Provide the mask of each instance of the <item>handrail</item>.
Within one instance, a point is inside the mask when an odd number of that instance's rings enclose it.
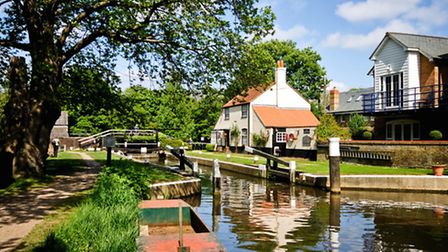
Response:
[[[275,156],[261,151],[251,147],[247,146],[245,146],[245,151],[249,153],[255,154],[263,157],[269,160],[273,160],[275,162],[282,164],[286,166],[289,166],[289,162],[283,160]]]
[[[101,138],[112,135],[117,136],[125,136],[127,132],[129,134],[134,134],[145,135],[148,133],[158,134],[156,130],[146,130],[126,129],[110,129],[90,136],[78,139],[79,144],[82,146],[91,142],[93,142],[100,138]]]

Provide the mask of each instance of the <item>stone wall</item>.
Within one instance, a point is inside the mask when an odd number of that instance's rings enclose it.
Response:
[[[351,141],[341,141],[341,148],[350,147],[359,148],[359,151],[382,152],[390,152],[392,156],[391,166],[402,167],[425,168],[437,163],[448,164],[448,141],[370,141],[358,141],[353,140]],[[318,159],[321,160],[326,159],[328,149],[322,147],[318,149]]]

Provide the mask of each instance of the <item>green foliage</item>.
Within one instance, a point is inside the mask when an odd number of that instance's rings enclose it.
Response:
[[[130,181],[113,174],[102,174],[98,180],[97,185],[91,198],[76,209],[70,219],[65,223],[50,233],[41,247],[36,249],[36,251],[133,251],[137,250],[135,240],[138,234],[138,228],[136,224],[138,216],[138,200],[136,196],[129,187]]]
[[[269,135],[265,132],[262,130],[260,130],[259,134],[255,133],[252,134],[252,141],[255,146],[259,148],[265,147],[267,142],[269,139]]]
[[[350,114],[350,118],[348,122],[348,126],[353,139],[360,139],[363,137],[363,133],[366,129],[367,124],[367,120],[361,115],[356,113],[351,115]]]
[[[362,134],[362,139],[367,140],[371,140],[372,138],[372,132],[368,131],[364,131]]]
[[[1,87],[0,90],[0,134],[4,135],[3,134],[3,129],[2,125],[4,125],[4,120],[6,119],[4,115],[4,108],[9,98],[7,93],[1,90]]]
[[[239,137],[241,133],[239,128],[237,124],[233,124],[230,130],[230,136],[232,140],[233,141],[235,146],[237,146],[239,142]]]
[[[323,104],[321,104],[316,101],[314,101],[310,103],[311,107],[311,110],[314,115],[318,118],[322,116],[322,114],[326,113],[325,112],[325,108],[321,105]]]
[[[245,51],[240,62],[235,70],[235,80],[226,92],[226,96],[230,98],[240,93],[249,86],[254,86],[262,84],[268,84],[274,82],[274,73],[273,69],[276,65],[276,60],[283,60],[287,69],[287,79],[288,83],[298,90],[305,98],[312,99],[318,99],[323,91],[322,89],[324,78],[326,74],[325,70],[319,63],[321,59],[320,55],[309,47],[302,49],[297,48],[296,43],[290,40],[272,40],[268,41],[246,46]]]
[[[320,120],[320,124],[319,125],[316,129],[317,138],[318,142],[327,142],[329,137],[339,137],[342,139],[350,139],[350,132],[345,128],[340,127],[337,123],[334,117],[330,114],[324,114],[318,119]]]
[[[206,144],[205,149],[209,152],[213,152],[214,150],[214,146],[215,148],[214,144]]]
[[[443,138],[443,134],[438,130],[432,130],[429,134],[430,139],[435,140],[441,140]]]

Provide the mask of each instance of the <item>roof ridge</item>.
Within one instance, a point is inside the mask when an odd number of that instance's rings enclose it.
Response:
[[[403,35],[408,35],[421,37],[434,38],[444,39],[448,39],[448,37],[439,36],[431,35],[415,34],[411,33],[397,32],[388,32],[386,33],[392,35],[396,34]]]

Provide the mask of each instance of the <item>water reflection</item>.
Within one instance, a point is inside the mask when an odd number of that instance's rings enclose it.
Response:
[[[442,251],[448,246],[448,216],[446,212],[448,201],[448,195],[436,194],[398,193],[345,191],[340,195],[331,195],[323,191],[307,187],[291,187],[286,184],[270,182],[227,172],[222,172],[221,190],[214,191],[209,178],[210,174],[207,169],[203,169],[202,180],[202,194],[199,200],[190,199],[198,212],[205,221],[217,234],[220,241],[230,251],[342,251],[374,251],[393,250],[400,251],[419,250]]]

